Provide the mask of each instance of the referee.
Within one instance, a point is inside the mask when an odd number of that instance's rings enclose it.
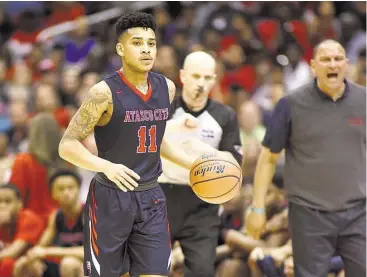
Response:
[[[286,159],[284,171],[284,180],[289,202],[289,224],[291,233],[295,270],[295,277],[326,277],[330,260],[333,255],[340,255],[343,260],[347,277],[366,277],[366,142],[365,123],[366,113],[366,89],[346,81],[348,64],[343,47],[335,40],[325,40],[315,47],[311,67],[316,78],[314,82],[304,86],[280,100],[275,108],[272,119],[263,142],[263,149],[258,162],[255,174],[253,201],[246,218],[246,228],[249,235],[258,238],[265,224],[264,203],[265,196],[280,153],[285,148]]]
[[[170,117],[176,119],[186,113],[193,115],[197,120],[198,127],[196,131],[185,135],[181,132],[170,132],[168,129],[165,135],[169,139],[173,139],[192,155],[198,156],[202,153],[215,151],[219,150],[218,155],[229,155],[233,160],[233,156],[241,165],[241,145],[236,113],[229,107],[209,99],[208,98],[209,93],[215,83],[215,74],[216,64],[214,58],[205,52],[193,52],[185,58],[184,65],[180,72],[180,78],[183,84],[182,96],[175,99],[172,103]],[[184,277],[215,277],[214,265],[218,241],[220,220],[218,214],[218,205],[209,204],[203,201],[196,196],[189,185],[189,171],[178,166],[162,157],[163,173],[158,180],[167,198],[167,206],[172,242],[179,241],[185,258],[184,265]]]

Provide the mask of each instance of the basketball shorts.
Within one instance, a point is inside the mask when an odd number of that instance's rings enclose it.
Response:
[[[128,272],[133,277],[141,275],[168,275],[171,255],[171,246],[165,195],[159,186],[148,190],[136,192],[124,192],[104,185],[93,179],[91,183],[87,200],[84,225],[84,272],[86,276],[95,277],[118,277]]]

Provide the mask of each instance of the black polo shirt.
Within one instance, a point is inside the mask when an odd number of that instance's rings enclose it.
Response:
[[[342,210],[353,206],[366,198],[366,134],[365,130],[366,108],[366,93],[365,88],[345,81],[346,87],[342,97],[335,102],[318,88],[316,82],[298,88],[294,93],[282,98],[276,106],[263,143],[272,153],[279,153],[282,149],[286,149],[286,158],[284,172],[284,184],[290,202],[326,211]]]

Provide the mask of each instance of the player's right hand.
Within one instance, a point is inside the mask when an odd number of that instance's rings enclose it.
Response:
[[[257,213],[251,210],[247,211],[245,222],[245,226],[246,234],[254,238],[255,239],[260,239],[261,235],[263,232],[265,226],[266,220],[266,214],[264,213]]]
[[[108,178],[110,180],[116,184],[122,191],[126,192],[129,190],[131,191],[135,189],[135,187],[139,187],[137,182],[140,178],[140,176],[132,170],[125,166],[121,164],[117,164],[109,162],[103,172]]]

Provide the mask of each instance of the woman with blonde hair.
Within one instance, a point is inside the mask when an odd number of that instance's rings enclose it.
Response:
[[[28,152],[18,154],[15,159],[11,173],[10,182],[18,187],[22,198],[24,207],[29,209],[40,215],[46,224],[49,216],[53,210],[57,208],[56,202],[52,199],[48,185],[48,176],[59,168],[69,167],[59,156],[58,151],[58,146],[61,139],[61,131],[56,120],[50,113],[40,113],[31,119],[29,127]]]

